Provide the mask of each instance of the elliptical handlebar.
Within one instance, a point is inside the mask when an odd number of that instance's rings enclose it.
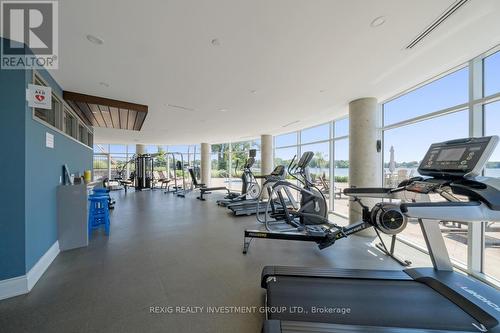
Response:
[[[296,168],[297,168],[297,165],[295,164],[294,163],[296,159],[297,155],[294,155],[292,159],[288,165],[287,170],[290,175],[294,173]]]

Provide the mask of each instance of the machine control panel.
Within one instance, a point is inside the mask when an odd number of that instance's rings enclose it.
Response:
[[[284,176],[285,172],[285,167],[283,165],[280,165],[276,166],[272,173],[269,175],[273,176],[280,177]]]
[[[475,176],[479,175],[481,171],[495,147],[498,141],[498,136],[490,136],[492,137],[470,138],[448,141],[431,145],[427,153],[421,163],[418,170],[420,174],[430,176],[443,178],[448,176],[453,177]]]
[[[436,189],[443,185],[443,182],[418,181],[414,181],[405,187],[406,192],[407,191],[425,194],[432,192]]]

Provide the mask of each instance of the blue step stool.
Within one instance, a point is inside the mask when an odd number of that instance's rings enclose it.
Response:
[[[110,220],[109,213],[108,200],[109,196],[101,193],[97,193],[89,196],[89,217],[88,226],[89,238],[90,238],[93,230],[98,229],[103,225],[105,230],[106,235],[109,235],[110,229]]]
[[[94,188],[93,190],[93,194],[96,195],[103,196],[107,196],[108,200],[108,208],[110,209],[114,209],[114,206],[115,202],[111,197],[109,193],[110,193],[110,190],[106,188]]]

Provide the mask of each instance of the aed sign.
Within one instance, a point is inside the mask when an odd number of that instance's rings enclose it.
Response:
[[[32,107],[46,109],[52,109],[52,91],[51,87],[29,84],[27,92],[27,98],[29,107]]]

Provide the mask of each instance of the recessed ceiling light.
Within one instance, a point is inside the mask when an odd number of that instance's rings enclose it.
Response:
[[[89,33],[86,37],[88,41],[89,41],[94,44],[99,45],[100,45],[104,44],[104,40],[100,38],[90,34]]]
[[[222,112],[228,112],[228,109],[220,109],[217,111]]]
[[[301,121],[297,120],[286,124],[282,126],[284,128],[290,126],[294,124],[296,124],[300,122]]]
[[[171,104],[167,104],[167,106],[171,108],[183,110],[192,112],[196,110],[193,108],[188,107],[184,106]]]
[[[386,22],[386,20],[384,16],[380,16],[378,17],[377,17],[370,23],[371,27],[378,27],[382,25]]]
[[[99,86],[100,85],[107,88],[110,86],[108,83],[104,82],[99,82]]]
[[[211,40],[211,44],[214,46],[219,46],[220,44],[220,43],[219,39],[216,38]]]

